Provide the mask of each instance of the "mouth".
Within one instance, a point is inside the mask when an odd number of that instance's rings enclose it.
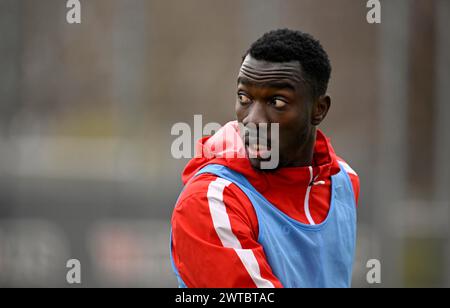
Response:
[[[249,157],[250,158],[261,160],[269,159],[270,157],[270,147],[264,145],[256,144],[246,144],[246,150]]]

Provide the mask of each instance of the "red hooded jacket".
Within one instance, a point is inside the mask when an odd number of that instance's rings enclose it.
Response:
[[[281,168],[275,172],[265,172],[254,170],[247,158],[226,158],[234,155],[223,155],[227,153],[243,153],[245,149],[239,136],[237,122],[229,122],[213,136],[201,139],[197,145],[197,152],[203,150],[203,156],[192,159],[187,165],[182,176],[183,183],[186,185],[177,202],[172,218],[172,256],[181,278],[188,287],[252,288],[257,286],[250,272],[242,262],[235,249],[240,249],[252,255],[253,264],[262,278],[268,280],[276,287],[282,287],[267,261],[262,247],[258,242],[258,220],[253,206],[246,195],[233,183],[223,190],[221,202],[225,204],[229,230],[225,230],[238,243],[237,247],[227,247],[223,245],[217,233],[209,208],[208,190],[211,183],[217,180],[217,176],[206,173],[194,178],[197,172],[208,164],[221,164],[244,175],[255,188],[271,203],[292,218],[306,224],[319,224],[326,219],[330,207],[331,191],[331,176],[340,172],[339,161],[351,178],[357,203],[359,194],[359,178],[355,171],[344,161],[336,155],[329,141],[322,132],[318,129],[313,159],[313,166]],[[224,140],[225,146],[216,146]]]

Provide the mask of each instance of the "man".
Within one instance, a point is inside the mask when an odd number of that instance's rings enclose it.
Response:
[[[186,185],[177,202],[172,219],[172,263],[181,287],[350,287],[356,235],[356,207],[359,191],[359,178],[349,165],[336,155],[328,139],[317,127],[325,119],[332,100],[326,94],[331,68],[328,57],[319,42],[309,35],[298,31],[284,29],[269,32],[256,41],[244,55],[237,82],[236,122],[230,122],[215,134],[199,141],[198,148],[204,152],[202,157],[192,159],[184,170],[183,181]],[[271,150],[272,140],[268,140],[267,146],[250,144],[241,128],[251,124],[257,126],[278,124],[279,163],[274,170],[261,170],[261,163],[268,159],[263,154]],[[224,155],[229,152],[243,155]]]

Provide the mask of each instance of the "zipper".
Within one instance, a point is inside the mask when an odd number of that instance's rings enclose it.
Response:
[[[316,224],[313,219],[310,212],[309,202],[311,190],[313,186],[326,184],[325,183],[325,181],[314,181],[317,179],[318,175],[314,179],[313,171],[313,167],[309,165],[310,179],[309,184],[306,191],[304,203],[304,208],[305,214],[310,225],[316,225]]]

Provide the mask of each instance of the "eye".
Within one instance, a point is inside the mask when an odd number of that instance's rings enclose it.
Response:
[[[247,96],[241,93],[239,93],[238,96],[239,103],[243,105],[247,105],[251,103],[251,99]]]
[[[280,99],[273,99],[271,103],[275,108],[280,109],[284,108],[287,104],[286,102]]]

